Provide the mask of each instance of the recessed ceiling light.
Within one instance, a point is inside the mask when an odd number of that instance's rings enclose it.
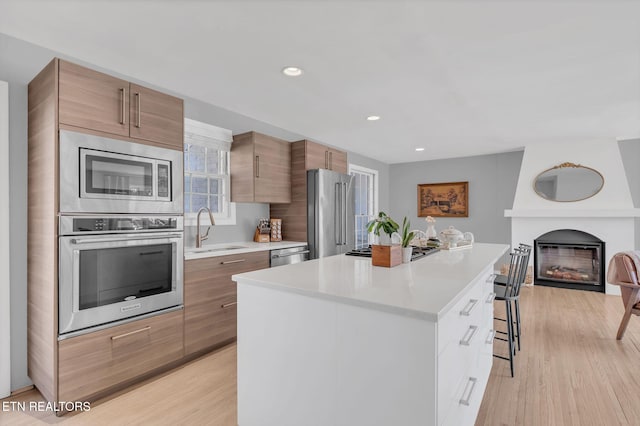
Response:
[[[301,68],[296,67],[292,66],[288,66],[288,67],[283,68],[282,73],[286,75],[286,76],[295,77],[302,75],[303,71]]]
[[[420,152],[425,150],[425,148],[421,148],[421,147],[419,148],[415,148],[415,151]]]
[[[372,116],[368,116],[367,119],[369,121],[376,121],[380,119],[382,117],[375,115],[370,115]]]

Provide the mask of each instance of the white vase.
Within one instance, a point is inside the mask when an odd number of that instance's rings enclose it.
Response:
[[[429,224],[426,233],[427,239],[436,239],[437,237],[437,230],[436,232],[435,227],[433,224]]]
[[[402,259],[403,263],[409,263],[411,260],[412,253],[413,247],[411,246],[407,246],[409,247],[403,247],[402,250]]]

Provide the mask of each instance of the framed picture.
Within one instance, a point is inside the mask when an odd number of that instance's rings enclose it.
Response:
[[[418,217],[424,217],[428,216],[439,217],[468,217],[468,182],[452,182],[448,183],[419,184],[417,187],[418,193],[417,199],[418,211]]]

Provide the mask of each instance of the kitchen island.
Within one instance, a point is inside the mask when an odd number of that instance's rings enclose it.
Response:
[[[472,248],[458,251],[441,251],[411,263],[391,268],[373,267],[370,259],[340,255],[286,266],[232,276],[238,285],[238,424],[242,426],[261,425],[473,425],[492,366],[493,336],[493,266],[508,249],[508,245],[475,243]]]

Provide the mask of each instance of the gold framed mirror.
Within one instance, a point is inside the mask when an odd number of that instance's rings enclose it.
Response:
[[[537,175],[534,181],[533,186],[536,193],[543,198],[551,201],[562,202],[574,202],[584,200],[593,197],[601,190],[604,185],[604,178],[602,174],[593,168],[568,162],[565,162],[544,171]]]

